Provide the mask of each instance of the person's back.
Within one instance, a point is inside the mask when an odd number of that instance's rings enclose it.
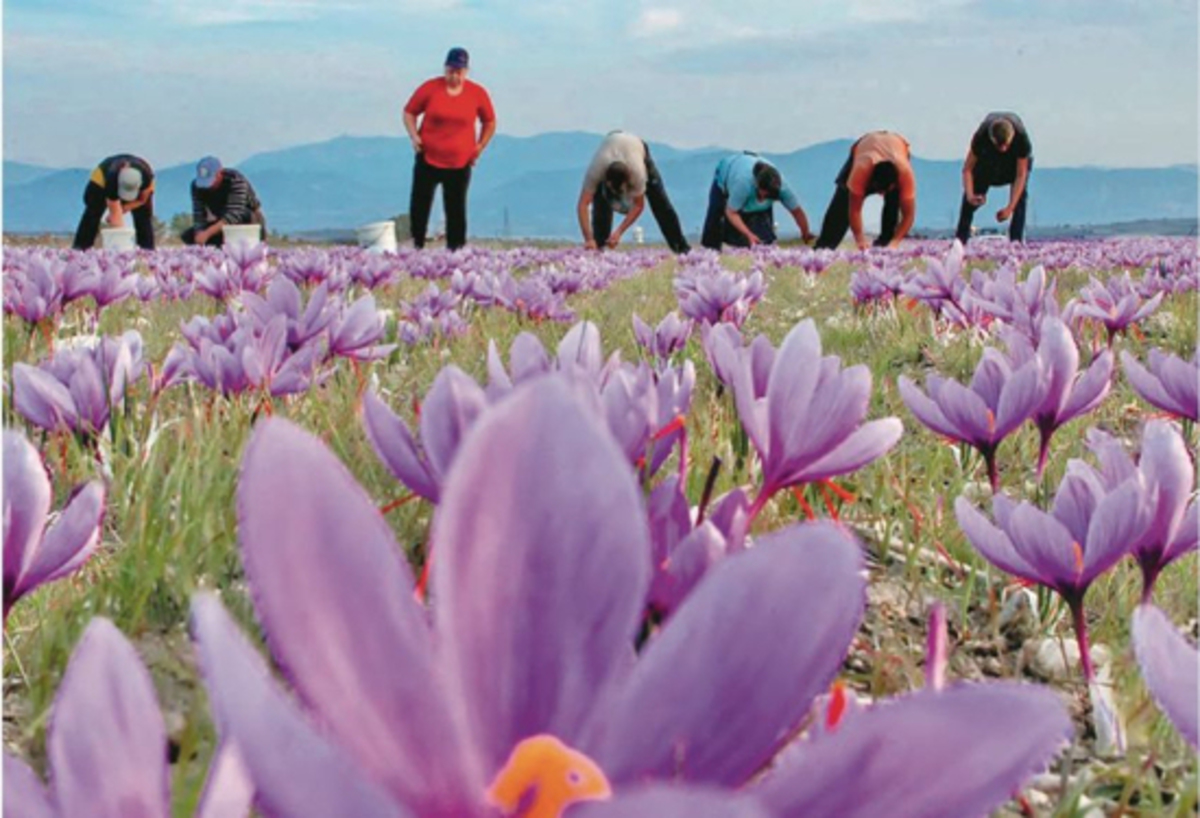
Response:
[[[193,180],[192,187],[192,194],[213,216],[230,224],[245,224],[250,222],[254,211],[261,207],[257,194],[246,176],[236,169],[226,167],[221,169],[221,182],[208,188],[199,187]]]
[[[1015,165],[1017,159],[1032,158],[1032,143],[1024,123],[1017,114],[1010,112],[992,112],[987,115],[972,137],[971,150],[979,162],[1001,165]],[[998,123],[1007,121],[1012,129],[1011,142],[1003,153],[998,148],[992,132]]]

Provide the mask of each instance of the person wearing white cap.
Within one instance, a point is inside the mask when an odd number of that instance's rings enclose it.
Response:
[[[154,173],[147,161],[131,154],[119,154],[103,159],[91,174],[83,196],[85,207],[74,238],[73,248],[77,250],[89,250],[95,242],[102,221],[107,211],[106,227],[123,227],[125,213],[132,213],[137,243],[143,249],[154,250],[153,213]]]
[[[197,163],[196,177],[191,185],[191,197],[193,213],[193,226],[182,232],[181,239],[185,244],[205,244],[221,246],[224,238],[223,229],[225,225],[260,225],[265,239],[266,223],[257,194],[247,178],[238,170],[223,166],[216,156],[206,156]]]

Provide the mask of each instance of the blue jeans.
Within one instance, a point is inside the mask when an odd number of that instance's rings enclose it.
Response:
[[[704,247],[719,251],[723,243],[736,247],[749,247],[749,240],[731,225],[726,217],[727,194],[714,179],[710,189],[709,202],[703,230],[701,243]],[[750,212],[741,211],[739,214],[750,231],[764,244],[774,244],[777,238],[774,228],[773,205],[762,211]]]

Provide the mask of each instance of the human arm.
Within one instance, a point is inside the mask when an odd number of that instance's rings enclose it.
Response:
[[[496,122],[494,118],[490,120],[484,121],[474,156],[472,160],[472,164],[479,158],[484,151],[494,135],[496,130]]]
[[[124,211],[123,204],[119,199],[106,199],[108,214],[106,220],[107,225],[111,227],[122,227],[124,223],[123,216]]]
[[[585,188],[580,194],[577,206],[577,216],[584,240],[584,244],[587,249],[597,249],[597,245],[591,227],[589,215],[589,207],[592,203],[594,198],[594,194]]]
[[[806,213],[798,203],[795,207],[789,210],[796,224],[800,230],[804,242],[810,244],[815,240],[814,234],[812,234]]]
[[[900,200],[901,219],[893,238],[889,243],[888,247],[898,247],[901,241],[905,238],[915,222],[916,204],[915,195],[911,197]]]
[[[640,216],[645,207],[645,195],[634,196],[631,208],[623,220],[610,237],[607,243],[607,247],[615,248],[623,235],[629,227],[633,225]]]
[[[417,122],[417,114],[411,112],[406,109],[403,114],[403,119],[406,131],[407,131],[413,148],[414,153],[418,154],[422,152],[423,145],[418,131]]]
[[[1027,182],[1029,170],[1029,159],[1026,157],[1017,159],[1017,174],[1011,189],[1009,204],[997,213],[997,220],[1002,222],[1011,217],[1013,211],[1023,195]]]
[[[986,201],[986,196],[977,194],[974,189],[974,185],[973,172],[977,162],[977,158],[972,148],[969,148],[968,153],[964,162],[962,171],[962,175],[964,194],[968,202],[972,205],[976,207],[982,206]]]

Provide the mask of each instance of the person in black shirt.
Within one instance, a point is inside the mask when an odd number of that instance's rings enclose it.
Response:
[[[85,210],[79,222],[73,244],[75,250],[89,250],[94,245],[103,218],[107,210],[106,227],[123,227],[125,213],[132,213],[138,247],[152,251],[155,246],[153,214],[154,172],[147,161],[131,154],[119,154],[103,159],[91,174],[83,196]]]
[[[956,236],[964,244],[969,240],[974,212],[985,203],[988,187],[1011,185],[1009,203],[995,214],[998,222],[1010,221],[1009,238],[1013,241],[1023,241],[1028,195],[1028,182],[1033,163],[1032,144],[1024,124],[1016,114],[1008,112],[990,113],[974,133],[962,170],[964,190]]]
[[[224,239],[222,228],[226,225],[259,224],[266,239],[266,222],[256,192],[243,174],[236,169],[223,167],[219,159],[213,156],[206,156],[197,164],[197,176],[190,186],[193,212],[193,226],[182,232],[181,239],[186,244],[223,245]]]

